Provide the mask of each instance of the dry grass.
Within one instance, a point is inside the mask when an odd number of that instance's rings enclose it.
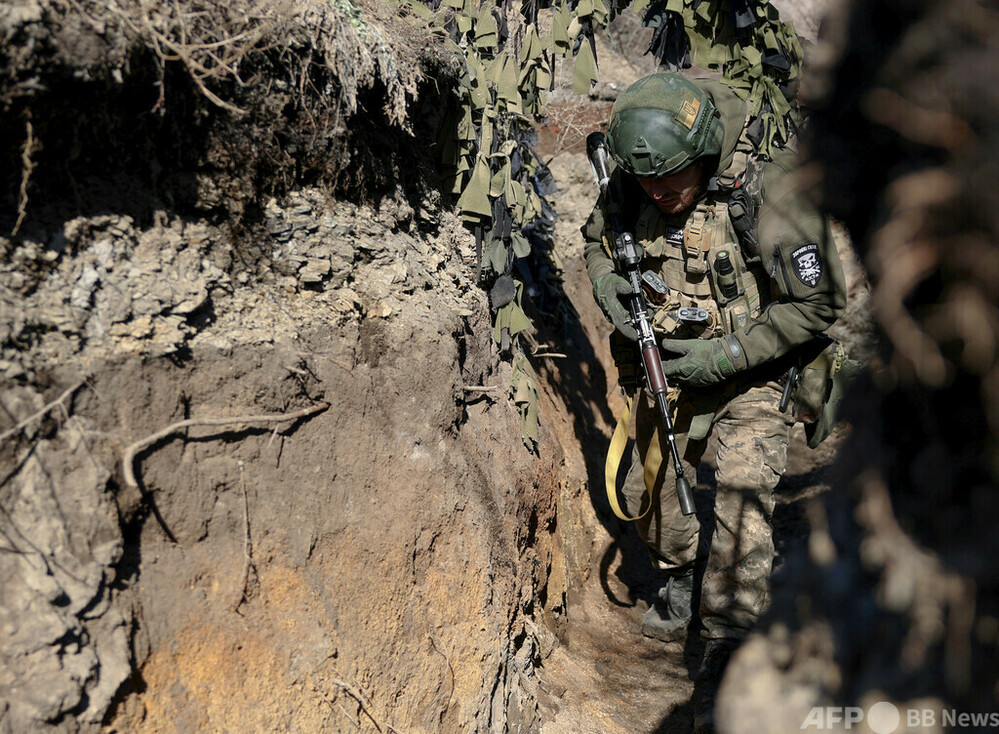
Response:
[[[364,7],[349,0],[230,0],[224,3],[207,0],[57,0],[65,6],[82,14],[92,27],[111,22],[154,53],[162,70],[169,64],[182,64],[202,94],[214,105],[239,116],[247,113],[225,90],[251,87],[261,80],[249,61],[256,55],[272,52],[285,64],[297,70],[300,94],[332,101],[335,108],[349,116],[357,110],[358,90],[382,81],[387,91],[384,109],[392,125],[406,126],[408,102],[415,97],[417,86],[422,77],[414,50],[384,31],[374,17],[384,10],[377,2]],[[336,80],[335,89],[316,89],[307,83],[316,65]],[[161,97],[155,108],[160,109],[167,101],[161,84]]]
[[[10,39],[0,71],[0,108],[5,111],[3,158],[7,161],[0,187],[9,215],[5,233],[20,236],[57,196],[71,197],[82,207],[105,193],[77,185],[78,180],[123,159],[131,175],[172,181],[177,196],[202,208],[225,208],[242,223],[245,204],[257,196],[282,194],[298,179],[346,196],[371,200],[398,186],[421,186],[429,178],[420,168],[429,154],[412,143],[414,134],[431,140],[431,127],[457,82],[458,60],[421,19],[384,0],[33,0],[45,22],[26,14],[0,12],[0,36]],[[211,190],[189,189],[172,173],[201,166],[206,159],[217,176]],[[51,79],[81,81],[56,88]],[[146,149],[164,152],[154,164]],[[167,171],[152,170],[165,160]]]
[[[244,87],[251,82],[243,78],[240,66],[251,53],[264,50],[278,36],[291,18],[294,7],[292,0],[233,0],[223,3],[193,0],[62,0],[90,20],[91,24],[111,22],[119,26],[154,52],[162,67],[169,63],[178,62],[185,67],[200,90],[213,104],[238,114],[245,112],[212,90],[209,85],[213,82],[230,81]]]

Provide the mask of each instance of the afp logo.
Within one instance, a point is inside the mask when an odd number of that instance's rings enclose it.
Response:
[[[801,731],[825,732],[850,730],[866,719],[867,728],[875,734],[892,734],[898,729],[902,719],[899,709],[890,702],[883,701],[872,704],[866,711],[862,707],[848,706],[813,707],[801,726]]]
[[[795,249],[791,254],[791,262],[793,271],[800,281],[809,287],[815,287],[823,275],[823,268],[819,253],[819,248],[817,244],[807,244]]]

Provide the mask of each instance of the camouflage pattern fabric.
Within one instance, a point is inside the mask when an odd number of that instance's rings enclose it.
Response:
[[[739,639],[745,636],[769,603],[769,575],[775,555],[771,524],[774,507],[774,489],[785,469],[792,416],[777,410],[782,388],[777,382],[733,382],[711,396],[682,394],[677,402],[676,435],[687,476],[694,477],[707,443],[687,437],[693,416],[712,411],[712,428],[718,440],[714,523],[702,586],[699,611],[706,639]],[[663,462],[651,496],[652,510],[635,524],[655,563],[663,571],[683,570],[695,565],[702,529],[696,516],[683,516],[675,492],[672,462]],[[644,459],[659,419],[654,404],[646,393],[637,401],[636,438],[633,460],[622,491],[628,514],[636,515],[644,509],[643,502],[648,502],[643,476]]]

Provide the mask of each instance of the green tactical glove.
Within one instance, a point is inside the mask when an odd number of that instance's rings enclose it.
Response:
[[[631,294],[632,290],[629,282],[615,272],[611,271],[596,278],[593,282],[593,290],[594,298],[608,320],[624,335],[632,341],[637,341],[638,334],[634,327],[629,323],[630,317],[629,311],[620,300],[620,296]]]
[[[665,376],[694,387],[708,387],[728,379],[737,372],[747,367],[745,355],[738,340],[733,335],[710,339],[690,339],[686,340],[664,339],[660,345],[664,355],[662,363]]]

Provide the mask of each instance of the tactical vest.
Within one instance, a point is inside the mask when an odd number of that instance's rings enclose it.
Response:
[[[773,298],[771,282],[757,257],[746,257],[729,215],[728,196],[711,196],[693,210],[681,227],[671,225],[651,200],[643,204],[635,225],[635,236],[645,249],[643,283],[650,306],[654,311],[653,325],[656,331],[673,338],[710,338],[737,331],[756,318]]]

